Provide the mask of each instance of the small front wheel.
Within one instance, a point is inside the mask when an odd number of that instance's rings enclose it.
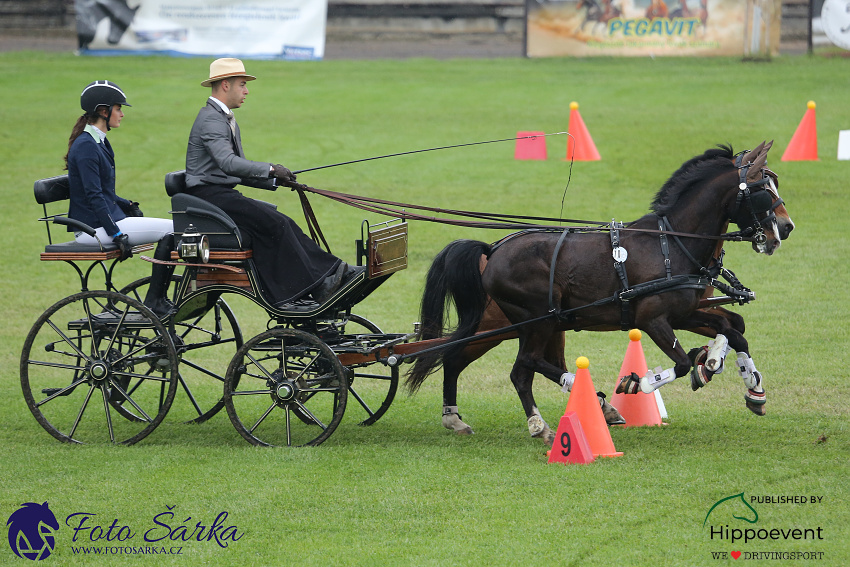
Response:
[[[336,355],[327,345],[315,336],[295,329],[276,328],[260,334],[245,342],[231,361],[226,374],[224,386],[224,400],[228,415],[237,431],[251,444],[269,446],[298,446],[319,445],[331,435],[342,419],[345,410],[349,385],[347,374]]]

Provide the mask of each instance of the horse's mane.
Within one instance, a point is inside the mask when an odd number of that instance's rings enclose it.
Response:
[[[716,148],[709,149],[703,154],[686,161],[664,184],[656,194],[650,206],[651,211],[658,215],[667,215],[674,208],[680,196],[684,194],[698,182],[721,173],[734,167],[731,160],[735,155],[730,145],[721,145]]]

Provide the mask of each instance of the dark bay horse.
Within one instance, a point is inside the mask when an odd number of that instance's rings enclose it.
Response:
[[[612,266],[612,242],[609,232],[581,231],[564,235],[559,232],[533,232],[520,234],[494,246],[476,241],[454,241],[436,257],[428,274],[422,306],[422,339],[444,336],[443,324],[449,300],[456,305],[458,324],[449,341],[483,331],[540,318],[550,311],[550,275],[552,300],[561,315],[519,327],[513,335],[504,335],[493,341],[463,345],[418,357],[406,381],[414,392],[429,374],[443,365],[444,377],[443,425],[460,433],[471,433],[471,428],[460,419],[456,406],[457,380],[461,371],[501,341],[518,335],[521,346],[511,376],[528,418],[530,432],[550,443],[553,435],[539,414],[530,390],[535,371],[562,385],[571,380],[564,361],[564,330],[615,330],[627,327],[641,328],[677,364],[661,376],[641,377],[630,386],[635,392],[641,382],[647,392],[686,374],[694,363],[673,334],[673,329],[686,329],[715,339],[712,351],[704,346],[699,373],[692,373],[692,388],[700,387],[723,368],[723,359],[731,346],[738,354],[738,368],[747,387],[746,406],[759,415],[764,413],[764,392],[759,374],[749,355],[742,316],[721,307],[698,309],[700,297],[712,294],[710,285],[661,290],[629,300],[627,326],[621,301],[605,301],[621,292],[624,284]],[[755,150],[736,156],[728,146],[710,150],[686,162],[663,186],[651,204],[653,212],[625,226],[617,244],[628,251],[627,280],[634,286],[682,275],[697,276],[718,261],[723,242],[720,238],[731,220],[759,237],[751,239],[756,252],[771,255],[794,227],[776,188],[777,176],[765,167],[769,145],[762,144]],[[668,231],[692,235],[667,238],[671,273],[666,273],[660,241],[659,219],[668,218]],[[559,248],[554,271],[550,272],[555,249]]]

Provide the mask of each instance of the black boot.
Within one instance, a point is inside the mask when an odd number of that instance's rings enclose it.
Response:
[[[143,303],[162,319],[172,314],[175,309],[174,304],[166,298],[171,278],[174,271],[174,266],[154,263],[152,268],[152,272],[148,290]],[[174,246],[174,236],[170,234],[164,237],[158,242],[153,259],[165,261],[171,261],[171,252]]]

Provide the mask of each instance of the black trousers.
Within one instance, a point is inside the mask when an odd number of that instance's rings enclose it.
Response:
[[[233,188],[222,186],[202,186],[186,189],[186,192],[217,206],[226,212],[239,228],[246,246],[253,248],[253,259],[263,285],[266,298],[273,303],[288,302],[304,296],[320,284],[325,278],[336,270],[341,260],[320,248],[292,219],[266,204],[244,196]]]

